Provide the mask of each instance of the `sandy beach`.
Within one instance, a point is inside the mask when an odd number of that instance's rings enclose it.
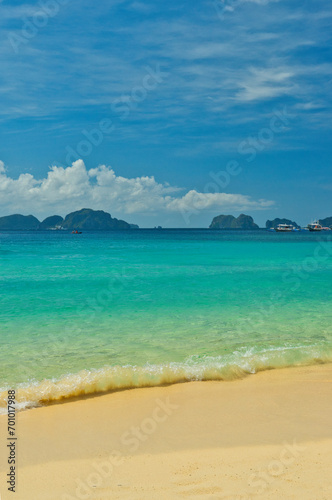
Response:
[[[209,499],[295,499],[326,500],[332,498],[330,475],[332,456],[331,394],[332,364],[319,366],[266,371],[234,382],[195,382],[162,387],[137,389],[102,395],[21,412],[17,417],[17,445],[18,467],[16,500],[119,499],[174,499],[178,498]],[[2,438],[1,453],[1,500],[15,497],[7,491],[6,475],[8,471],[6,441]],[[6,436],[6,416],[0,418],[1,436]]]

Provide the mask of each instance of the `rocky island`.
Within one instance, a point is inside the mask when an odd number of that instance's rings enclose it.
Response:
[[[41,222],[35,217],[31,215],[26,216],[18,214],[8,216],[0,217],[0,230],[18,231],[45,230],[63,229],[68,230],[89,230],[104,231],[138,229],[139,226],[125,222],[125,221],[112,218],[110,214],[101,210],[81,209],[81,210],[70,213],[64,219],[60,216],[56,215],[48,217]]]
[[[322,226],[327,227],[332,227],[332,217],[328,217],[324,219],[320,219],[319,221]]]
[[[259,229],[259,225],[255,224],[253,218],[248,215],[242,214],[236,218],[231,215],[220,215],[215,217],[209,227],[211,229],[248,229],[250,230],[255,229]]]
[[[63,217],[56,215],[48,217],[46,219],[39,224],[38,230],[49,230],[54,229],[62,225],[64,219],[63,218]]]
[[[269,229],[276,229],[276,227],[280,224],[285,224],[290,225],[296,228],[300,228],[300,227],[296,222],[289,219],[283,218],[277,218],[271,221],[269,220],[266,221],[266,228]]]
[[[37,230],[39,227],[40,223],[38,219],[31,215],[25,216],[18,214],[6,216],[4,217],[0,217],[0,230],[18,230],[16,231]]]
[[[89,209],[84,209],[68,214],[61,225],[64,229],[73,230],[73,229],[86,230],[101,230],[105,231],[119,229],[131,229],[130,224],[122,220],[119,220],[115,218],[112,218],[110,214],[101,210],[96,211]]]

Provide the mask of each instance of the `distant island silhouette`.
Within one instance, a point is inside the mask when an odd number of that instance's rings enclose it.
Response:
[[[221,215],[214,217],[214,218],[209,227],[211,229],[259,229],[259,226],[256,224],[251,216],[242,214],[236,218],[231,215]]]
[[[0,231],[37,231],[60,230],[99,231],[126,230],[135,229],[139,229],[138,225],[129,223],[123,220],[112,217],[109,213],[102,210],[96,210],[84,208],[70,213],[64,218],[58,215],[50,216],[41,221],[32,215],[25,215],[17,214],[0,217]],[[245,214],[241,214],[237,217],[230,215],[219,215],[214,217],[208,229],[231,229],[254,230],[260,229],[251,216]],[[267,220],[265,225],[266,229],[274,229],[280,224],[286,224],[291,225],[296,228],[301,228],[296,222],[286,218],[276,218],[273,220]],[[332,227],[332,216],[319,220],[320,224],[325,227]],[[162,226],[157,226],[153,229],[162,229]]]
[[[128,223],[122,220],[112,218],[110,214],[101,210],[94,210],[85,208],[78,211],[73,212],[69,214],[64,218],[60,216],[56,215],[48,217],[41,222],[35,217],[31,215],[26,216],[18,214],[0,217],[0,230],[19,230],[23,231],[54,230],[100,230],[104,231],[119,230],[126,230],[140,228],[137,225]]]

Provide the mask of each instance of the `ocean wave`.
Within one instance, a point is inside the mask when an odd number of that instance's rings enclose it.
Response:
[[[99,369],[83,370],[75,374],[68,374],[58,379],[46,379],[42,381],[31,381],[14,387],[16,391],[17,410],[21,410],[48,404],[71,398],[128,389],[158,386],[193,381],[229,381],[241,378],[261,371],[296,366],[305,366],[332,362],[332,347],[328,345],[314,345],[310,346],[297,346],[273,347],[257,352],[254,348],[246,349],[240,349],[229,355],[221,356],[203,356],[193,355],[183,362],[171,362],[163,364],[147,364],[143,366],[128,365],[122,366],[106,366]],[[6,407],[7,389],[13,389],[13,386],[0,388],[0,414],[6,414]]]

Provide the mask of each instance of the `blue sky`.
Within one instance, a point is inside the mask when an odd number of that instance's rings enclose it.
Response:
[[[114,0],[102,2],[57,0],[22,2],[3,0],[0,4],[1,47],[0,122],[0,216],[15,212],[36,214],[40,218],[57,212],[61,215],[84,206],[108,210],[115,216],[146,226],[204,227],[219,213],[249,213],[262,226],[267,218],[289,217],[304,225],[313,218],[332,216],[331,121],[331,39],[332,7],[329,1],[228,0],[163,2]]]

